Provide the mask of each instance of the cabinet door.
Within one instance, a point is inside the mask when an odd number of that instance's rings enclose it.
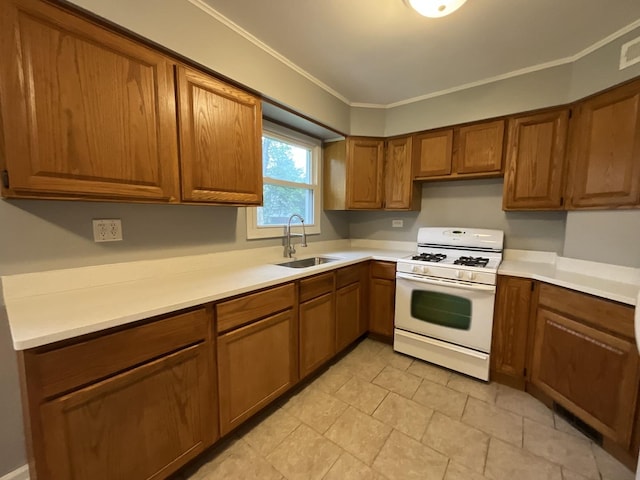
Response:
[[[0,72],[1,119],[9,186],[2,193],[11,197],[33,197],[159,201],[177,201],[179,196],[174,82],[172,61],[163,55],[46,3],[29,0],[6,0],[0,10],[0,56],[3,60]]]
[[[261,148],[262,120],[261,103],[257,97],[199,72],[180,66],[177,71],[178,87],[180,146],[180,161],[182,177],[182,199],[189,202],[241,204],[262,204],[262,167]]]
[[[563,209],[563,187],[565,152],[569,113],[567,108],[509,120],[503,202],[503,210],[534,210],[538,209],[551,210]]]
[[[347,140],[347,209],[382,209],[382,199],[383,151],[384,140],[354,137]]]
[[[531,382],[557,402],[599,431],[624,446],[628,446],[634,417],[638,385],[638,354],[634,343],[595,329],[540,307],[537,313],[532,365]]]
[[[385,167],[385,191],[384,206],[386,210],[414,210],[419,207],[420,197],[420,189],[418,184],[414,184],[412,173],[412,137],[406,137],[404,138],[389,140],[387,144]]]
[[[395,280],[391,280],[378,278],[372,278],[370,284],[370,319],[369,330],[373,333],[383,336],[390,340],[393,336],[394,322],[395,296]]]
[[[633,82],[580,103],[575,111],[570,134],[570,173],[568,186],[569,196],[568,208],[596,208],[634,206],[640,204],[640,82]]]
[[[491,358],[491,372],[493,379],[502,380],[517,388],[524,389],[527,340],[533,280],[515,277],[499,276],[497,284],[496,304],[492,337]]]
[[[341,351],[357,339],[361,334],[361,292],[360,283],[358,282],[336,290],[336,350]]]
[[[452,171],[453,128],[434,132],[431,132],[415,135],[413,139],[414,145],[413,155],[414,173],[414,178],[425,178],[437,176],[450,175]]]
[[[294,317],[291,309],[230,332],[218,337],[218,365],[220,424],[221,434],[225,434],[290,388],[297,380],[297,365],[296,361],[297,345],[296,331],[294,327]]]
[[[299,307],[300,363],[300,378],[305,377],[334,356],[336,349],[335,342],[336,336],[334,298],[333,293],[329,293],[308,301],[301,303]]]
[[[461,174],[492,173],[499,174],[502,169],[502,165],[504,130],[504,120],[480,123],[458,128],[456,132],[458,136],[458,147],[456,151],[456,173]]]
[[[204,343],[177,352],[43,404],[41,410],[44,442],[46,449],[47,473],[43,476],[51,480],[86,479],[163,479],[201,452],[213,442],[212,424],[213,402],[212,385],[207,366],[209,349]]]

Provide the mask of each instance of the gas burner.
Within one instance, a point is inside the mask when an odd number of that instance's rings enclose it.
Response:
[[[440,262],[447,258],[445,254],[422,253],[420,254],[412,257],[412,260],[415,260],[429,262]]]
[[[488,258],[480,257],[476,257],[462,256],[457,259],[454,262],[455,265],[460,265],[476,267],[484,267],[488,264],[489,260]]]

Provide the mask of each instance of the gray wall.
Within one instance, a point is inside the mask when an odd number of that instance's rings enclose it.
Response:
[[[422,187],[422,203],[420,212],[355,212],[351,214],[350,233],[351,238],[364,238],[400,241],[415,241],[418,227],[429,226],[449,226],[491,228],[505,230],[505,248],[552,251],[562,254],[565,231],[566,212],[512,212],[506,213],[502,211],[502,179],[486,179],[442,182],[425,182]],[[391,228],[392,219],[403,219],[404,228]]]

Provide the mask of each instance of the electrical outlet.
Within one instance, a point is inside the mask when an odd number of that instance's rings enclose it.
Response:
[[[119,219],[93,219],[93,233],[95,242],[102,242],[119,241],[123,240],[121,220]]]
[[[395,228],[402,228],[403,226],[403,220],[401,219],[394,219],[396,220],[392,220],[392,227]]]

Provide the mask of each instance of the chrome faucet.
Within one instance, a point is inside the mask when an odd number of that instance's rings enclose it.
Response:
[[[302,237],[302,240],[299,246],[302,247],[307,247],[305,226],[303,218],[298,214],[293,214],[289,217],[286,227],[285,225],[284,240],[284,250],[283,257],[291,258],[296,252],[295,248],[291,241],[291,237]],[[291,234],[291,222],[294,217],[297,217],[300,221],[302,225],[302,234]]]

